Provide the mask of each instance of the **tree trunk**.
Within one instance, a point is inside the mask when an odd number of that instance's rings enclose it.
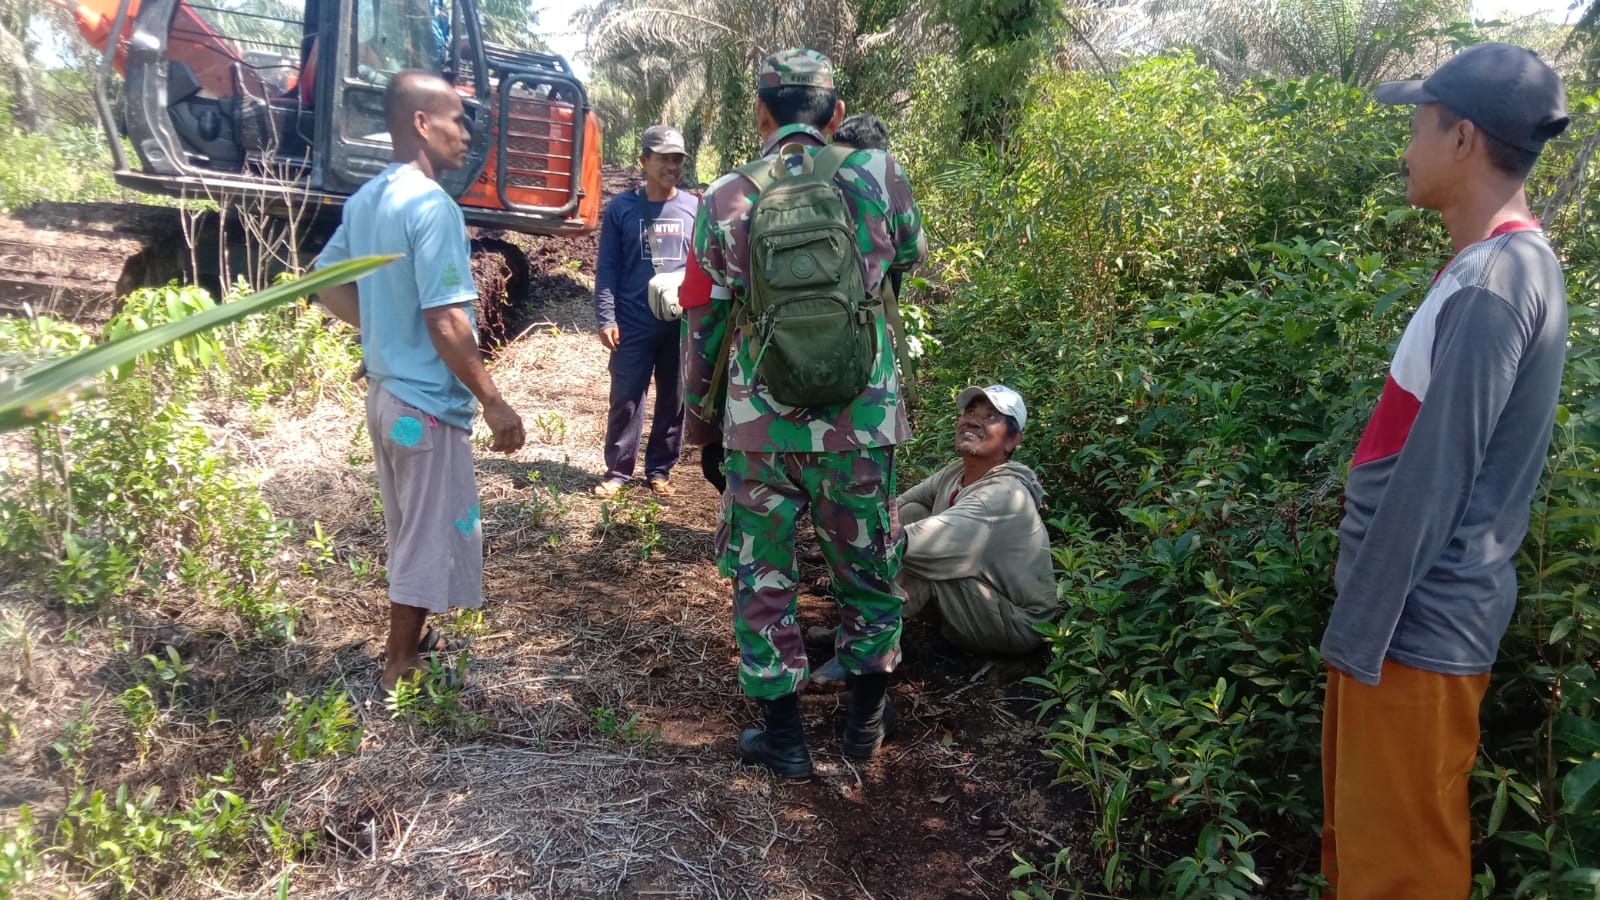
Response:
[[[1557,185],[1539,212],[1540,221],[1553,222],[1561,213],[1572,198],[1581,194],[1589,161],[1600,146],[1600,127],[1597,128],[1587,137],[1575,156],[1567,174]]]
[[[5,25],[0,25],[0,70],[6,74],[10,83],[12,115],[13,124],[29,132],[38,132],[42,126],[34,85],[32,66],[23,43]]]

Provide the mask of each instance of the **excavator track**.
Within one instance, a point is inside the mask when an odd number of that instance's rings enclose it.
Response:
[[[216,257],[216,218],[204,216],[191,225],[206,248],[191,256],[181,209],[159,204],[39,202],[8,214],[0,213],[0,315],[50,315],[97,331],[117,310],[120,298],[136,288],[192,280],[192,260],[198,260],[203,267]],[[517,337],[550,304],[585,296],[591,288],[598,248],[598,232],[567,236],[541,236],[474,227],[472,265],[479,296],[475,306],[480,325],[480,342],[487,350]],[[636,174],[607,165],[603,185],[605,199],[634,186]],[[321,244],[309,237],[303,253],[313,254]]]
[[[121,297],[138,288],[192,280],[189,244],[181,212],[173,207],[126,203],[39,203],[0,218],[0,315],[47,315],[96,330],[116,312]],[[516,338],[532,314],[526,307],[549,300],[547,266],[557,273],[556,281],[570,287],[568,263],[575,258],[592,274],[596,240],[594,235],[535,238],[498,231],[473,229],[472,268],[479,296],[474,304],[483,348],[490,349]],[[216,257],[215,218],[202,218],[197,225],[206,248],[196,255],[203,267]]]

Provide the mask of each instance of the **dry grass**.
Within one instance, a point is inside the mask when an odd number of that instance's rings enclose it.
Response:
[[[529,445],[510,459],[480,453],[478,473],[487,541],[485,628],[473,641],[469,697],[487,727],[459,735],[393,719],[371,698],[386,612],[380,580],[356,581],[346,559],[381,559],[383,544],[360,409],[334,400],[259,428],[228,428],[228,445],[264,473],[263,492],[276,513],[296,519],[303,540],[317,521],[333,536],[338,563],[307,576],[298,569],[310,553],[296,545],[282,565],[286,597],[308,599],[296,642],[276,648],[239,641],[220,612],[198,607],[112,611],[107,625],[73,621],[16,590],[0,594],[0,621],[28,635],[0,646],[0,706],[22,723],[23,739],[2,759],[17,775],[0,776],[0,825],[25,801],[49,819],[62,809],[64,774],[48,746],[86,700],[98,735],[84,778],[100,786],[158,784],[172,801],[194,796],[198,778],[234,765],[235,789],[268,808],[287,800],[290,828],[320,835],[320,848],[284,869],[264,855],[225,874],[185,875],[159,889],[167,897],[268,896],[283,877],[296,897],[946,897],[1002,894],[1010,851],[1026,830],[1050,828],[1052,810],[1012,804],[1049,775],[1017,732],[1004,687],[968,677],[975,664],[949,674],[909,673],[898,688],[905,736],[869,766],[851,765],[836,752],[837,699],[807,698],[805,708],[820,775],[805,785],[784,783],[734,763],[733,736],[757,717],[737,691],[727,588],[709,559],[717,504],[691,455],[680,468],[679,491],[654,513],[662,544],[644,559],[641,527],[600,528],[602,503],[587,492],[598,479],[606,393],[605,352],[591,334],[562,326],[537,328],[500,354],[491,371],[529,425]],[[310,697],[341,683],[357,702],[365,737],[355,754],[285,765],[267,751],[282,722],[284,692]],[[163,711],[162,732],[146,757],[136,753],[114,696],[131,683],[130,661],[169,645],[195,664],[194,685],[180,709]],[[100,896],[55,857],[37,887],[43,895]],[[596,709],[610,710],[619,725],[638,714],[636,738],[597,726]],[[1012,751],[990,747],[974,721],[1005,727]],[[581,327],[581,304],[564,303],[551,316]],[[643,511],[649,491],[635,486],[625,503]],[[819,621],[826,604],[813,596],[802,609]]]

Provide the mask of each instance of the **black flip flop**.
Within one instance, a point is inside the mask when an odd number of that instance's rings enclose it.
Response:
[[[467,649],[470,643],[470,639],[464,638],[451,638],[428,623],[425,628],[419,641],[418,649],[421,654],[454,653]]]

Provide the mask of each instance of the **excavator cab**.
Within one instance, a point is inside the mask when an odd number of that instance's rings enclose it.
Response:
[[[293,204],[336,205],[390,163],[392,148],[382,108],[388,80],[405,68],[436,72],[456,87],[471,120],[473,141],[465,168],[441,174],[441,185],[458,200],[469,223],[538,234],[570,233],[592,229],[599,219],[600,132],[583,87],[562,57],[485,44],[475,0],[55,0],[71,8],[84,35],[104,51],[95,97],[115,157],[117,181],[138,190],[192,197],[249,195],[286,208]],[[109,100],[115,73],[123,75],[123,112],[119,122]],[[139,166],[130,167],[120,134],[130,138]]]

